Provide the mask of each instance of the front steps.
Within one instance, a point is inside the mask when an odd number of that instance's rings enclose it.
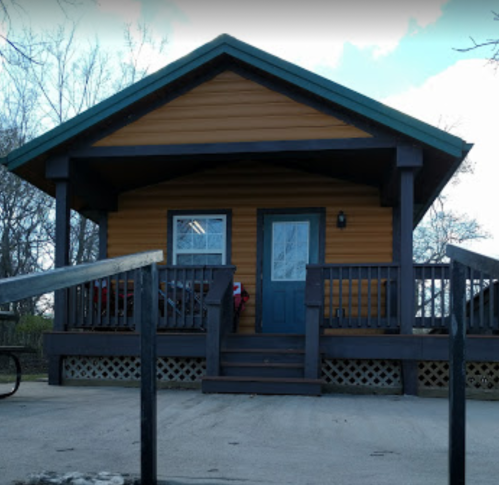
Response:
[[[322,381],[318,379],[314,380],[301,378],[285,378],[241,377],[219,376],[217,377],[204,377],[202,383],[202,391],[205,393],[231,393],[254,394],[281,395],[296,395],[319,396],[321,392]]]
[[[236,393],[259,394],[292,395],[321,395],[321,379],[304,379],[304,364],[305,356],[303,335],[272,335],[266,334],[248,335],[234,334],[229,336],[221,352],[221,376],[205,376],[202,381],[202,391],[206,393]]]

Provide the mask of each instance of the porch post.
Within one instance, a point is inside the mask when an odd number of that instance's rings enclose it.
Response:
[[[99,212],[99,249],[98,260],[107,259],[107,246],[108,240],[107,242],[108,230],[108,212]]]
[[[321,368],[320,339],[321,329],[321,319],[323,316],[323,305],[324,297],[323,292],[324,284],[322,267],[307,267],[305,298],[306,312],[305,354],[305,370],[304,375],[306,379],[319,379]]]
[[[414,174],[417,167],[422,167],[422,152],[420,148],[411,146],[402,146],[397,149],[397,164],[400,175],[400,219],[399,223],[400,237],[400,302],[401,334],[412,334],[415,315],[413,247],[414,203]],[[410,395],[417,395],[417,362],[404,360],[402,364],[403,392]]]
[[[58,268],[69,265],[70,231],[70,195],[69,172],[69,157],[56,157],[47,161],[46,168],[46,177],[55,180],[56,203],[55,224],[55,267]],[[54,323],[53,330],[57,332],[65,331],[68,313],[67,290],[60,290],[55,292],[54,297]],[[60,385],[62,382],[62,370],[61,366],[62,358],[58,355],[50,356],[49,363],[49,384],[54,385]]]

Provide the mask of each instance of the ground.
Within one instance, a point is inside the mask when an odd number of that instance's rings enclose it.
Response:
[[[446,484],[447,480],[447,445],[448,405],[447,400],[393,396],[362,396],[328,395],[319,398],[233,395],[204,395],[197,391],[160,390],[158,396],[158,471],[161,478],[171,484],[241,484],[428,485]],[[139,390],[135,388],[77,387],[50,387],[46,383],[26,382],[16,395],[0,402],[0,484],[4,485],[26,478],[28,474],[45,470],[92,472],[105,471],[137,474],[140,468]],[[499,402],[468,401],[468,485],[496,484],[499,473]]]

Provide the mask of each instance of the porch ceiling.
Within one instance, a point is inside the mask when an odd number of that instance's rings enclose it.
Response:
[[[91,191],[95,192],[96,184],[102,189],[107,187],[107,192],[114,195],[210,169],[220,165],[245,161],[255,161],[274,164],[306,172],[379,188],[381,205],[390,206],[396,205],[398,198],[398,186],[395,163],[396,147],[381,146],[364,149],[336,149],[259,152],[216,153],[188,154],[184,155],[118,156],[86,157],[81,155],[73,160],[76,167],[84,168],[87,175],[83,184],[80,176],[75,174],[72,182],[75,188],[71,204],[72,208],[92,217],[92,211],[100,209],[93,206]],[[415,184],[414,226],[418,223],[436,194],[441,190],[447,181],[446,176],[453,173],[459,163],[458,159],[426,148],[424,152],[424,164],[417,174]],[[55,195],[54,181],[44,177],[45,171],[44,161],[38,159],[35,164],[25,165],[19,169],[18,173],[51,195]]]
[[[94,159],[90,161],[81,161],[77,163],[85,163],[99,178],[107,183],[120,193],[128,191],[210,169],[223,164],[235,164],[246,161],[255,161],[274,164],[321,175],[350,181],[356,183],[380,187],[393,161],[394,154],[388,149],[378,149],[361,152],[356,152],[345,150],[321,152],[288,152],[276,153],[211,155],[197,156],[191,155],[167,157],[130,158],[124,159]]]

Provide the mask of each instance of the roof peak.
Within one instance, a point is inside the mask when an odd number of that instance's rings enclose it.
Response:
[[[1,160],[10,170],[14,169],[69,140],[87,129],[126,108],[154,92],[180,79],[187,74],[213,61],[222,55],[226,54],[251,68],[256,69],[301,89],[305,92],[325,100],[415,140],[457,157],[463,157],[467,145],[461,139],[382,104],[339,84],[251,45],[227,33],[223,33],[207,43],[109,98],[12,152],[8,157]]]

